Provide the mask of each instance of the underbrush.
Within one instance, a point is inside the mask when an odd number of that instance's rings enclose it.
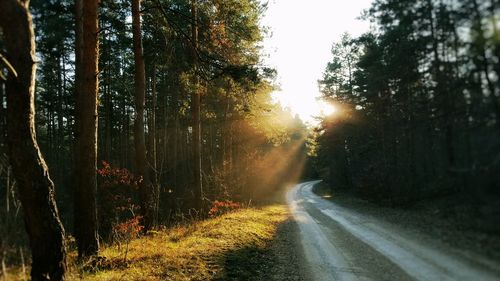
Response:
[[[126,250],[121,244],[104,247],[101,253],[102,259],[91,264],[75,266],[74,252],[70,253],[70,269],[68,280],[225,280],[237,278],[239,280],[258,280],[265,266],[271,242],[275,237],[279,225],[288,219],[288,208],[284,205],[273,205],[260,208],[239,208],[217,217],[151,232],[147,235],[130,241]],[[12,269],[10,277],[18,276],[12,280],[24,280],[17,269]]]

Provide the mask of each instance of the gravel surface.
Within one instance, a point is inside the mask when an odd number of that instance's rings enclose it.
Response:
[[[430,202],[422,202],[406,209],[383,207],[362,199],[357,198],[347,193],[338,193],[332,196],[327,190],[329,186],[319,183],[314,190],[319,196],[331,196],[329,199],[335,201],[335,203],[346,208],[352,209],[364,215],[369,216],[385,221],[403,228],[419,236],[423,239],[436,240],[461,252],[470,253],[479,257],[484,257],[491,260],[500,261],[500,236],[475,229],[474,213],[471,209],[471,206],[461,206],[453,205],[453,212],[449,206],[454,203],[449,200],[443,199]],[[462,209],[462,213],[456,211]]]

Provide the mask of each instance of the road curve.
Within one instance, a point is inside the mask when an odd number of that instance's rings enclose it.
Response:
[[[446,281],[450,280],[479,281],[500,281],[500,265],[494,262],[452,249],[447,248],[441,244],[420,240],[409,232],[390,224],[374,218],[340,206],[331,201],[326,200],[312,193],[312,187],[320,180],[296,185],[287,194],[287,200],[294,218],[299,226],[302,245],[305,253],[306,263],[313,275],[312,280],[364,280],[396,280],[400,281],[413,280]]]

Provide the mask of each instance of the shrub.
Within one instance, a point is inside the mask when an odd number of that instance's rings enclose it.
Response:
[[[209,211],[208,215],[211,217],[216,217],[234,210],[241,208],[241,204],[229,200],[221,201],[215,200],[212,205],[211,209]]]
[[[113,231],[116,241],[118,241],[119,245],[123,242],[127,243],[124,256],[124,261],[127,262],[127,256],[128,252],[129,244],[132,239],[137,238],[144,227],[141,225],[140,221],[143,217],[135,215],[130,219],[123,222],[114,224]]]
[[[136,177],[126,169],[114,168],[107,162],[103,161],[102,168],[97,170],[99,177],[98,195],[99,199],[99,215],[100,233],[105,240],[113,240],[119,238],[114,230],[116,226],[129,222],[135,218],[135,212],[139,209],[136,196],[139,183],[141,179]]]

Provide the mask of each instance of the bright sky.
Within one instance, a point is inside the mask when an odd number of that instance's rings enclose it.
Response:
[[[322,107],[315,98],[319,95],[317,80],[321,78],[324,69],[327,63],[331,58],[331,45],[340,39],[341,34],[347,31],[355,37],[369,30],[369,23],[357,19],[363,10],[369,8],[372,0],[269,0],[269,6],[262,23],[271,29],[271,37],[264,40],[264,51],[269,56],[264,62],[278,70],[278,83],[282,90],[274,94],[283,106],[288,106],[306,122],[313,122],[312,116],[319,116]]]

